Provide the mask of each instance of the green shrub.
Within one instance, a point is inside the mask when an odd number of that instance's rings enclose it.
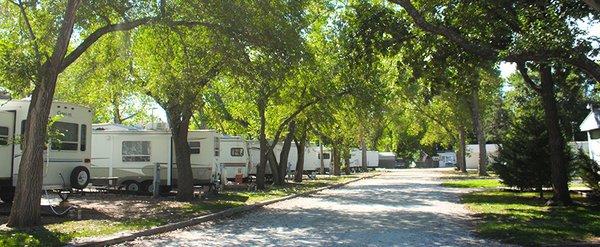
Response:
[[[548,135],[544,124],[540,116],[535,114],[531,114],[522,117],[515,122],[501,142],[501,146],[499,150],[499,155],[495,159],[491,166],[494,171],[499,177],[502,183],[508,186],[517,188],[523,191],[535,189],[540,192],[540,196],[543,197],[543,193],[542,188],[552,186],[551,180],[550,155],[548,147]]]
[[[576,170],[577,175],[581,177],[585,185],[591,189],[597,194],[600,193],[600,165],[593,160],[580,149],[574,161],[574,165]]]

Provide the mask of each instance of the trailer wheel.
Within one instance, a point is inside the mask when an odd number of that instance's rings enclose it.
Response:
[[[151,180],[147,180],[141,183],[141,191],[143,194],[147,194],[152,195],[154,192],[154,188],[153,181]]]
[[[134,181],[127,181],[123,183],[126,191],[132,193],[139,193],[140,191],[140,184],[138,182]]]
[[[12,203],[14,196],[15,192],[15,188],[11,186],[7,186],[9,187],[1,187],[0,190],[0,200],[1,200],[5,203]]]
[[[90,173],[89,171],[86,167],[80,166],[73,168],[70,178],[71,187],[77,189],[84,189],[89,184],[90,178]]]

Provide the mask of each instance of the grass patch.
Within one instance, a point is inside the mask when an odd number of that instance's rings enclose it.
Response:
[[[445,187],[462,188],[496,188],[502,185],[499,180],[495,179],[467,179],[463,180],[455,180],[444,182],[441,185]]]
[[[469,209],[475,212],[480,216],[482,221],[477,225],[477,231],[481,236],[500,240],[510,243],[533,246],[570,243],[590,240],[600,237],[600,209],[590,207],[545,207],[546,200],[538,198],[536,193],[525,193],[501,191],[491,191],[473,192],[462,196],[462,202],[466,204]],[[584,199],[575,195],[574,200],[582,200]],[[548,197],[553,196],[549,192]]]
[[[107,220],[92,220],[70,221],[48,225],[43,228],[21,231],[14,230],[10,231],[0,231],[0,246],[61,246],[66,244],[75,238],[99,236],[114,234],[119,232],[141,230],[164,224],[164,221],[157,219],[137,219],[119,222]]]

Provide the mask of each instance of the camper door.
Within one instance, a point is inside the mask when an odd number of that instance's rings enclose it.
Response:
[[[5,181],[9,181],[12,175],[13,167],[14,155],[13,157],[14,147],[13,141],[14,137],[15,112],[0,112],[0,180]]]

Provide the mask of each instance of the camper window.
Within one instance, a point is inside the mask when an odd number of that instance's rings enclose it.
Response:
[[[330,153],[323,153],[323,158],[326,159],[330,159]],[[319,152],[318,157],[318,159],[321,159],[321,155]]]
[[[51,146],[52,150],[77,150],[78,146],[79,137],[78,130],[78,124],[73,123],[61,122],[55,122],[52,126],[58,134],[51,142]]]
[[[122,141],[122,162],[149,162],[150,160],[151,149],[150,148],[150,141]]]
[[[190,154],[200,154],[200,142],[189,142],[188,145],[189,143],[190,150]]]
[[[0,126],[0,145],[8,145],[9,129],[8,127],[4,127]]]
[[[230,153],[231,151],[231,156],[238,157],[244,156],[244,149],[242,148],[231,148]]]
[[[86,143],[87,139],[86,135],[87,131],[87,125],[81,125],[81,138],[80,147],[80,151],[85,151],[86,149]]]

